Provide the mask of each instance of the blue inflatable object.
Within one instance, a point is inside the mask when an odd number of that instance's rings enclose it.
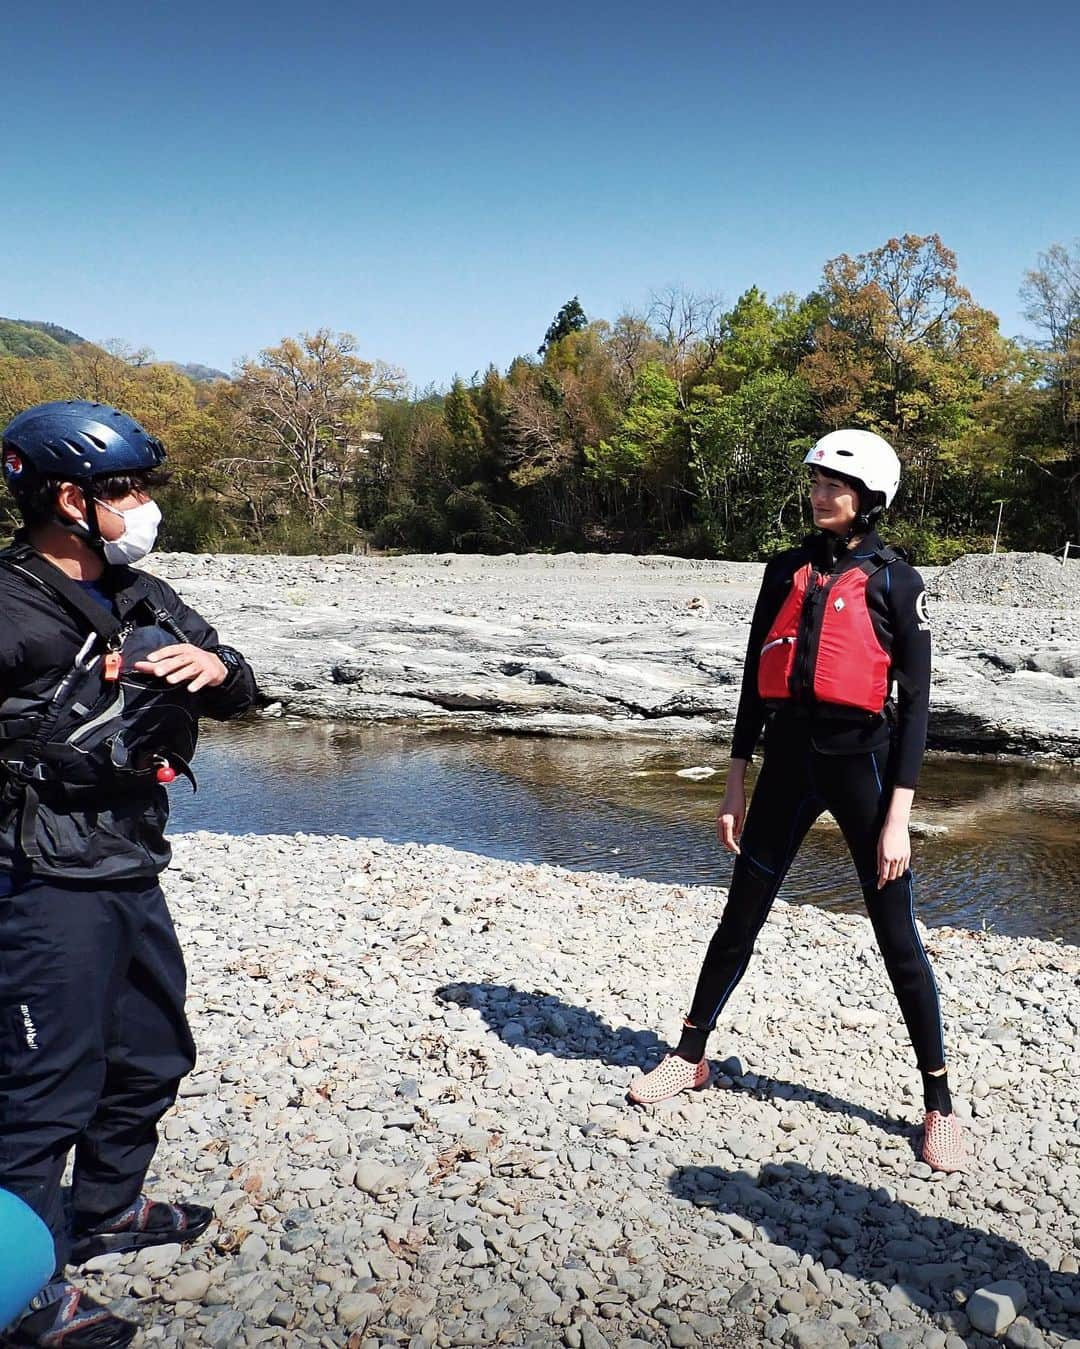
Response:
[[[54,1242],[48,1229],[36,1214],[16,1196],[0,1188],[0,1330],[11,1322],[51,1277],[55,1266]]]

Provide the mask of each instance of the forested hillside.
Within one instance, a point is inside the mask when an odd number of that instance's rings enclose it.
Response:
[[[366,546],[420,550],[602,549],[758,559],[808,528],[801,458],[817,436],[842,424],[877,430],[898,446],[906,476],[887,533],[928,562],[990,547],[1001,504],[1003,546],[1054,551],[1080,535],[1080,250],[1054,244],[1020,280],[1026,313],[1040,336],[1032,342],[1013,341],[958,280],[956,259],[937,236],[905,236],[863,255],[834,258],[811,294],[769,296],[752,285],[732,303],[673,291],[655,295],[642,311],[605,318],[589,315],[576,297],[563,305],[534,352],[426,394],[408,390],[404,372],[362,356],[355,338],[323,329],[281,341],[221,380],[210,370],[157,363],[146,351],[103,350],[56,326],[0,320],[0,420],[47,398],[85,396],[123,406],[166,440],[175,479],[164,494],[166,547],[327,552]]]
[[[0,317],[0,355],[63,358],[65,347],[84,344],[85,340],[75,333],[56,324],[4,318]]]

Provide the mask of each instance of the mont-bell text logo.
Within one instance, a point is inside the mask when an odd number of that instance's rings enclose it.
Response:
[[[18,477],[22,474],[24,465],[20,455],[13,450],[9,450],[4,453],[3,468],[4,474],[8,479]]]
[[[22,1004],[19,1009],[22,1017],[26,1044],[28,1049],[34,1050],[38,1049],[37,1029],[31,1017],[28,1005]]]

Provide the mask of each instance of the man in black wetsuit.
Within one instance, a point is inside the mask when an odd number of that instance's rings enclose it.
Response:
[[[98,404],[74,401],[40,405],[17,416],[3,432],[3,471],[26,528],[0,556],[0,1058],[0,1185],[22,1199],[49,1226],[55,1246],[56,1275],[5,1334],[14,1344],[72,1349],[115,1349],[128,1344],[138,1328],[87,1297],[65,1279],[64,1268],[101,1254],[196,1239],[213,1217],[199,1205],[154,1202],[141,1190],[157,1141],[156,1127],[196,1057],[184,1010],[185,966],[158,880],[171,855],[163,833],[168,813],[166,784],[189,770],[200,715],[226,719],[247,710],[256,695],[251,669],[165,582],[128,566],[150,552],[161,516],[151,492],[163,479],[164,447],[124,413]],[[75,1150],[70,1215],[62,1204],[61,1180],[69,1152]]]
[[[939,1170],[962,1170],[965,1149],[949,1096],[938,991],[914,918],[908,821],[926,740],[932,647],[922,582],[915,570],[880,541],[873,523],[896,494],[900,464],[889,444],[869,431],[843,430],[824,437],[808,455],[816,535],[768,562],[752,621],[725,799],[717,822],[722,843],[737,855],[727,905],[711,942],[676,1052],[630,1085],[630,1098],[645,1105],[704,1084],[710,1074],[703,1056],[709,1032],[748,966],[758,934],[809,827],[827,809],[835,817],[853,858],[869,915],[923,1075],[925,1106],[923,1157]],[[744,773],[764,727],[764,761],[747,814]]]

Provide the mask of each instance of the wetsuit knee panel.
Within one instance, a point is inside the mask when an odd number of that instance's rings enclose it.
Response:
[[[778,878],[742,853],[736,860],[727,902],[717,931],[732,944],[744,945],[752,942],[775,896]]]

